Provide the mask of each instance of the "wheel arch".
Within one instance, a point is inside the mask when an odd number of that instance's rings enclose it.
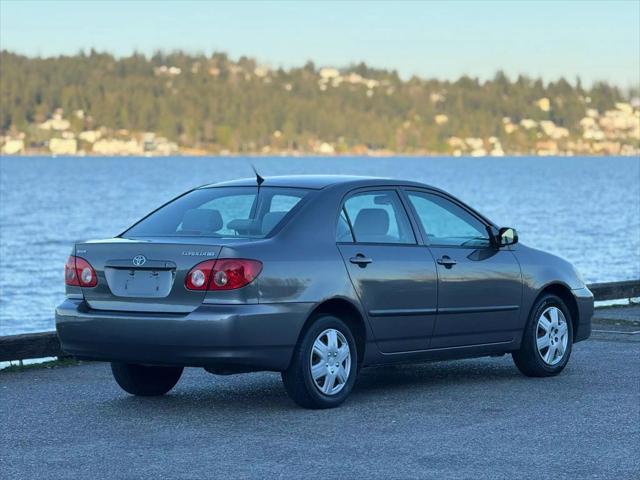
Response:
[[[298,336],[297,345],[301,339],[318,315],[323,314],[333,315],[344,321],[349,327],[355,339],[358,356],[358,364],[362,366],[365,356],[365,350],[368,336],[367,325],[363,315],[359,308],[351,301],[342,297],[334,297],[320,302],[309,314]]]

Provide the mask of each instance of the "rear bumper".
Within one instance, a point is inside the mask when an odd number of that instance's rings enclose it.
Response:
[[[280,371],[288,367],[301,329],[314,304],[307,303],[253,304],[223,305],[203,305],[185,315],[90,310],[83,300],[68,299],[56,308],[56,327],[62,348],[67,353],[79,358],[95,360],[164,365],[174,365],[204,367],[225,367]]]
[[[594,298],[592,292],[586,287],[574,290],[571,291],[577,303],[579,323],[576,330],[574,333],[574,343],[585,340],[591,336],[591,327],[594,310]]]

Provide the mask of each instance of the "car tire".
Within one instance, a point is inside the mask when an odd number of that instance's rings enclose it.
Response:
[[[523,334],[521,348],[511,354],[517,367],[524,375],[532,377],[545,377],[557,375],[564,369],[570,357],[573,343],[573,327],[571,315],[565,303],[557,296],[550,294],[546,294],[537,300],[532,309]]]
[[[121,388],[128,393],[138,396],[157,396],[162,395],[170,391],[177,383],[180,378],[183,371],[183,367],[172,367],[146,366],[135,364],[119,363],[113,362],[111,365],[112,372],[116,381]]]
[[[294,402],[305,408],[315,409],[334,408],[343,403],[352,390],[358,371],[358,354],[355,339],[347,324],[339,318],[331,315],[321,314],[314,318],[308,329],[304,332],[297,345],[289,368],[281,374],[285,389]],[[344,348],[348,346],[348,358]]]

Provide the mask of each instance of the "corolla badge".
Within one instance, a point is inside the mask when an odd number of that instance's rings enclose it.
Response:
[[[132,262],[134,266],[141,266],[145,264],[147,260],[145,256],[143,255],[137,255],[133,258]]]

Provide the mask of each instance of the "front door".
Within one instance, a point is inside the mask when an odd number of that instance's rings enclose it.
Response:
[[[382,352],[389,353],[422,350],[427,349],[435,321],[437,297],[437,278],[434,260],[424,248],[418,245],[406,212],[397,192],[389,189],[358,192],[347,199],[341,214],[338,229],[338,246],[356,291],[365,309],[378,346]]]
[[[492,245],[484,221],[460,204],[445,196],[431,192],[408,190],[407,195],[422,225],[426,241],[437,264],[438,280],[438,314],[430,348],[441,348],[507,342],[512,341],[521,330],[519,319],[522,294],[522,281],[520,267],[513,253],[506,248],[499,249]]]

